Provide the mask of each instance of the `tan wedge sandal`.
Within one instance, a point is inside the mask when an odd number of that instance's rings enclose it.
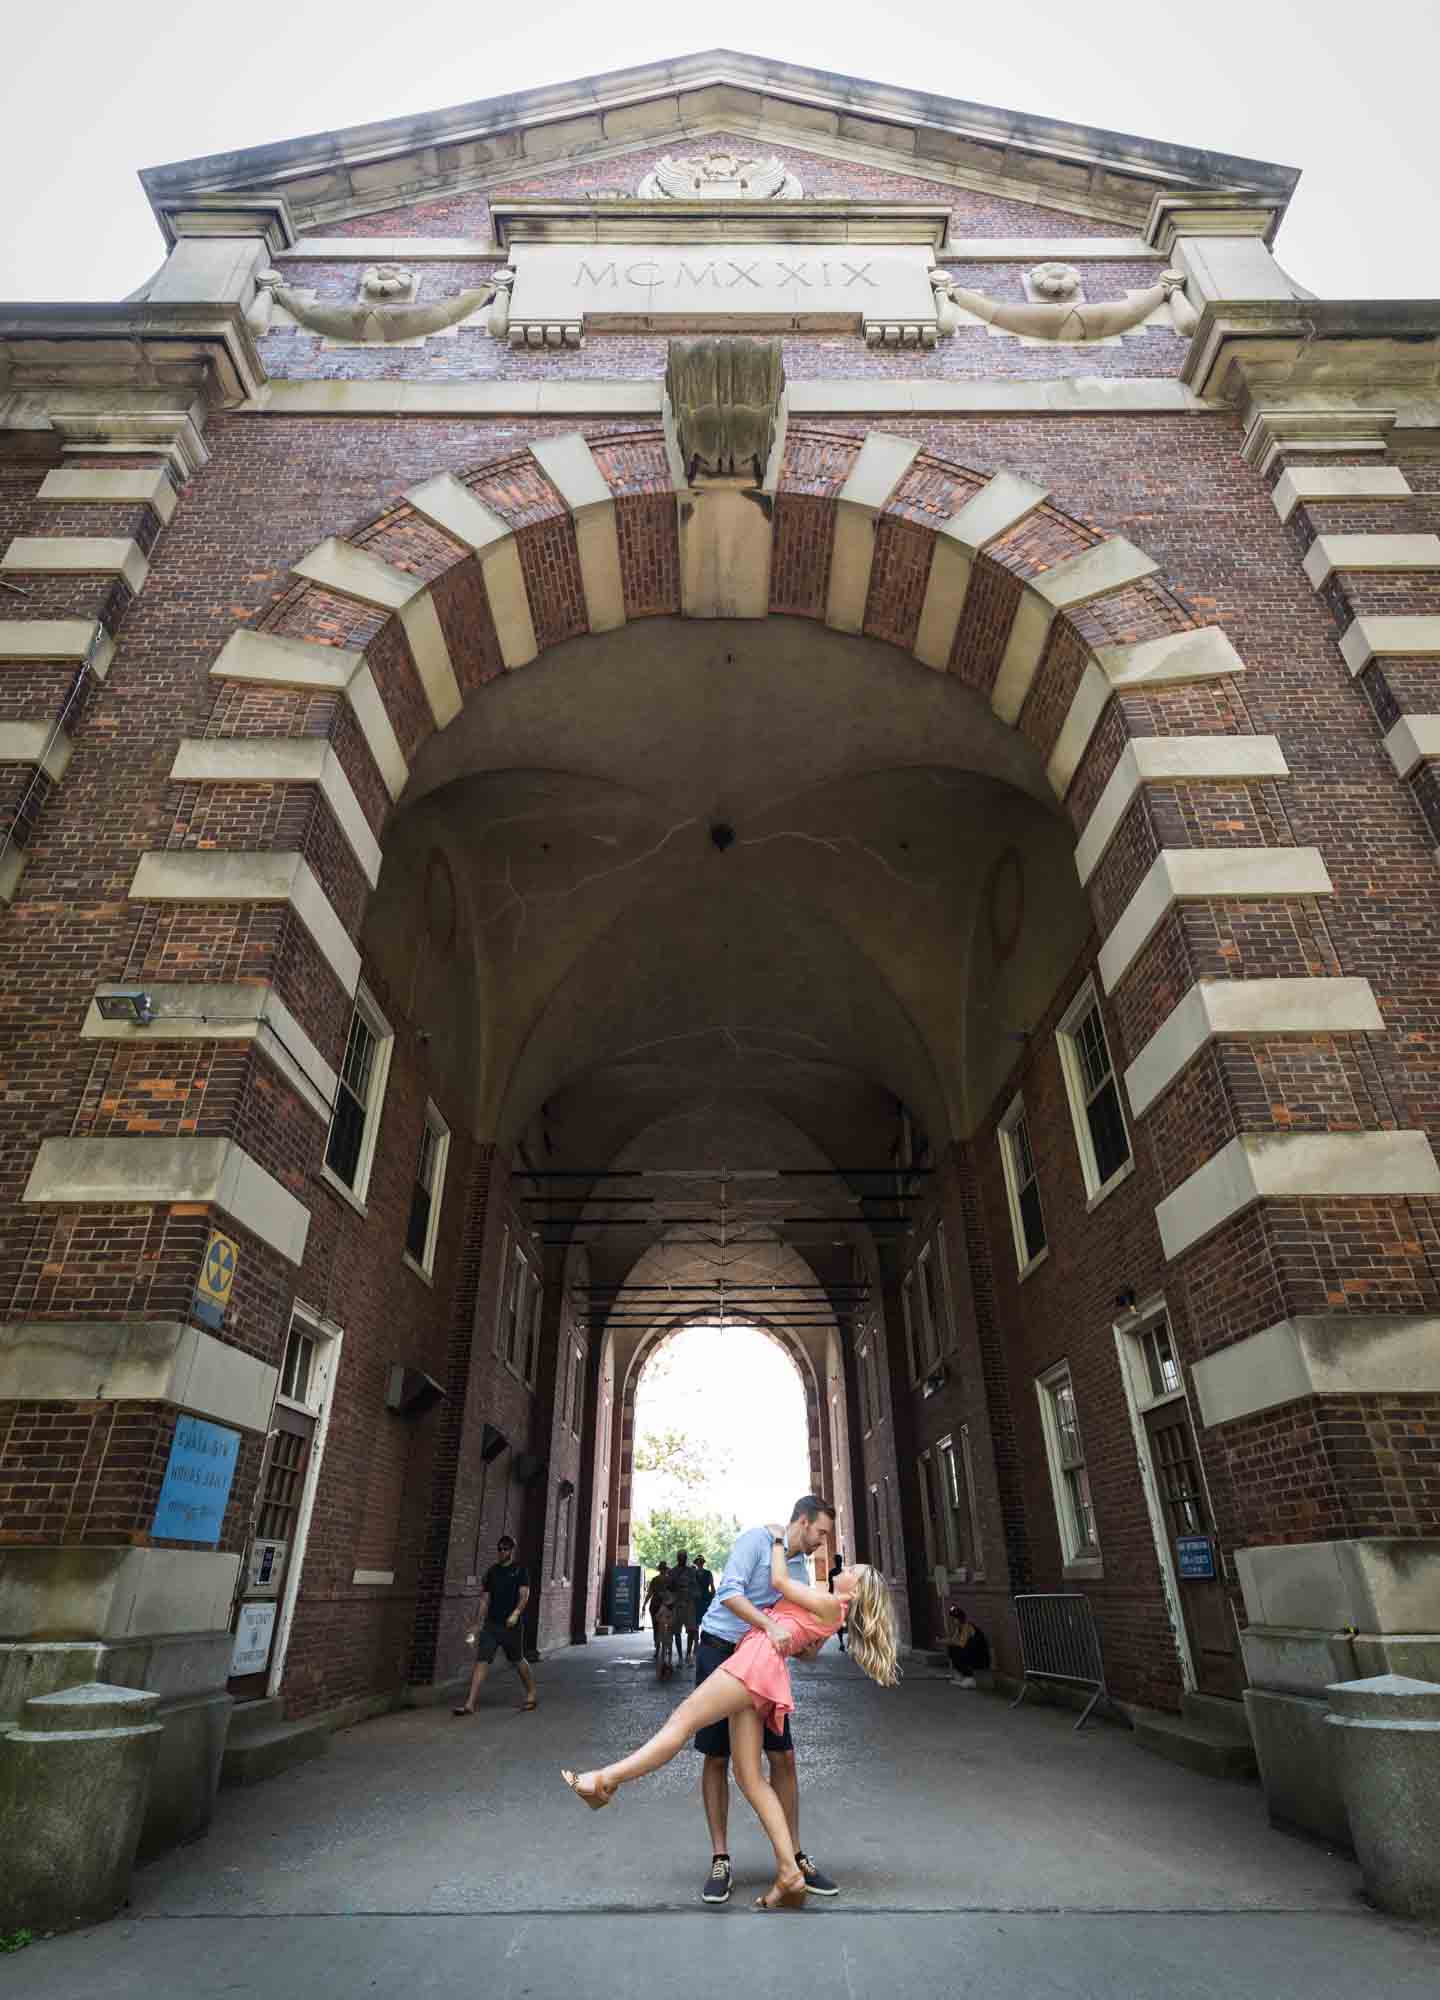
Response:
[[[589,1790],[582,1788],[579,1775],[568,1769],[562,1769],[561,1776],[567,1787],[592,1810],[598,1810],[611,1803],[615,1795],[616,1787],[605,1787],[597,1776],[595,1789]]]
[[[805,1908],[808,1894],[802,1874],[796,1882],[788,1886],[778,1879],[755,1901],[754,1908],[761,1911],[796,1910]]]

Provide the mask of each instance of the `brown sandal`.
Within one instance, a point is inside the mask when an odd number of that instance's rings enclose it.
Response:
[[[520,1704],[517,1712],[523,1713],[534,1712],[538,1706],[538,1697],[532,1695]]]
[[[596,1773],[596,1788],[592,1790],[582,1789],[579,1775],[569,1769],[562,1769],[561,1774],[563,1781],[581,1801],[593,1810],[599,1810],[613,1801],[616,1787],[606,1788]]]
[[[787,1886],[778,1879],[755,1901],[754,1908],[761,1911],[798,1910],[806,1907],[807,1891],[802,1874],[797,1883]]]

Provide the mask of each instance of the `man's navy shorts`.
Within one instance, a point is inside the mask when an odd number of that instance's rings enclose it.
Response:
[[[476,1650],[477,1662],[487,1664],[493,1662],[497,1651],[502,1651],[509,1663],[518,1666],[524,1658],[524,1635],[520,1626],[494,1625],[486,1623],[478,1635]]]
[[[736,1650],[735,1644],[718,1639],[702,1630],[696,1654],[696,1683],[697,1687]],[[694,1748],[703,1755],[728,1757],[731,1753],[729,1720],[725,1719],[708,1725],[697,1732],[694,1738]],[[767,1727],[764,1731],[764,1748],[767,1753],[793,1752],[789,1713],[787,1713],[783,1733],[777,1734]]]

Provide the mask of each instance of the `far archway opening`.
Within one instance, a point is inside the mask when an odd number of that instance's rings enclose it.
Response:
[[[756,1325],[699,1323],[685,1326],[658,1343],[644,1361],[635,1388],[631,1531],[632,1558],[644,1567],[647,1582],[661,1561],[672,1562],[681,1549],[706,1562],[717,1579],[736,1533],[759,1522],[787,1519],[795,1498],[809,1489],[813,1477],[805,1388],[796,1361],[776,1337]]]

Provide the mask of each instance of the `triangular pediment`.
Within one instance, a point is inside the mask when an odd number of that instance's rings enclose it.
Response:
[[[1281,213],[1299,176],[1287,167],[998,109],[725,50],[717,50],[437,111],[149,169],[140,176],[157,214],[187,195],[251,193],[284,196],[297,231],[314,235],[359,219],[465,194],[508,191],[535,183],[535,193],[583,163],[620,162],[721,141],[761,152],[796,151],[829,168],[863,169],[865,197],[883,202],[886,183],[909,190],[895,199],[944,201],[957,189],[1101,224],[1141,230],[1157,196],[1238,191],[1262,196]],[[615,191],[597,185],[597,200]]]

